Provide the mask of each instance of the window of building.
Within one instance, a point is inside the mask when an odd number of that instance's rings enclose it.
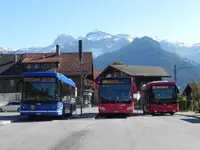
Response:
[[[31,69],[32,65],[30,64],[26,64],[25,68],[26,66],[26,69]]]
[[[15,87],[15,80],[11,79],[10,81],[10,85],[11,87]]]
[[[39,69],[39,64],[35,64],[34,67],[34,69]]]
[[[57,64],[53,63],[51,64],[51,68],[57,68]]]
[[[49,69],[49,64],[44,64],[44,69]]]

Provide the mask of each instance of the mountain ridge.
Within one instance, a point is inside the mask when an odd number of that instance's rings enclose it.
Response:
[[[140,38],[137,38],[131,43],[125,47],[119,50],[112,52],[106,53],[102,55],[95,58],[94,61],[94,67],[99,70],[104,69],[107,65],[111,64],[115,61],[119,61],[123,62],[128,65],[133,65],[154,66],[161,66],[173,77],[168,80],[173,80],[174,76],[174,71],[173,69],[174,65],[188,67],[192,67],[188,73],[188,69],[184,69],[179,71],[177,71],[177,81],[180,86],[183,87],[189,82],[194,79],[194,78],[196,74],[200,74],[200,66],[187,61],[185,59],[178,55],[174,53],[169,52],[162,49],[161,44],[157,41],[156,41],[149,37],[144,37]]]
[[[95,30],[88,33],[83,37],[74,38],[73,36],[66,34],[61,34],[49,45],[45,47],[38,47],[22,48],[18,49],[0,48],[0,53],[29,53],[44,52],[42,53],[49,52],[55,52],[55,45],[58,44],[61,46],[61,51],[66,52],[74,51],[78,51],[78,40],[81,39],[83,40],[83,50],[85,51],[89,51],[93,52],[94,56],[95,57],[96,57],[105,53],[115,51],[121,49],[121,48],[126,46],[132,42],[138,36],[132,36],[128,34],[119,34],[113,35],[109,33],[95,29]],[[200,61],[198,57],[199,54],[200,56],[200,43],[192,44],[188,44],[183,42],[173,41],[168,40],[157,37],[152,37],[152,38],[160,43],[162,48],[163,49],[170,52],[175,53],[184,58],[195,62],[200,63]]]

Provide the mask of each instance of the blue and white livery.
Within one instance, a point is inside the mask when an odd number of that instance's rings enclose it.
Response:
[[[71,114],[76,110],[76,106],[75,101],[77,96],[77,92],[75,84],[75,82],[69,78],[59,73],[55,72],[33,72],[29,73],[23,73],[22,76],[24,80],[23,83],[22,92],[21,107],[20,114],[23,115],[29,116],[40,115],[55,116],[59,116],[63,117],[67,114]]]

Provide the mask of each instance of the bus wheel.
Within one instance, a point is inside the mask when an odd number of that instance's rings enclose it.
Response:
[[[147,113],[144,108],[144,104],[143,107],[143,113],[144,115],[147,114]]]
[[[170,114],[170,115],[174,115],[174,112],[173,112],[171,113]]]
[[[72,116],[73,111],[72,108],[71,106],[69,116]]]

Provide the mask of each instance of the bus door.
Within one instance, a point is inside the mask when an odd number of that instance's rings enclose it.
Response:
[[[148,112],[150,112],[150,106],[152,98],[152,93],[151,89],[147,89],[146,91],[145,89],[145,110]]]

